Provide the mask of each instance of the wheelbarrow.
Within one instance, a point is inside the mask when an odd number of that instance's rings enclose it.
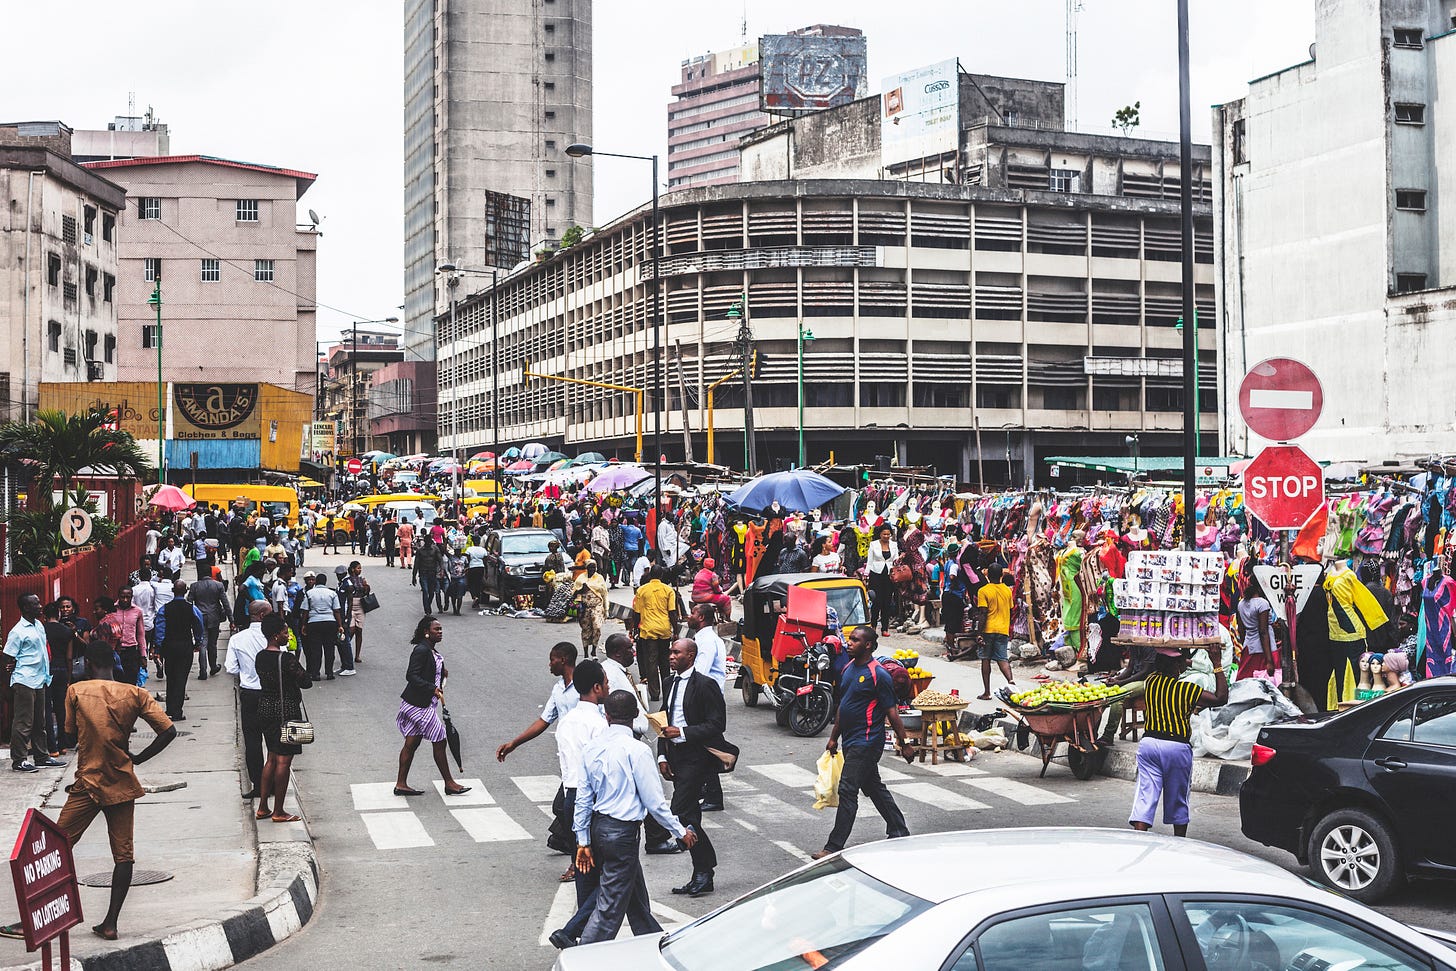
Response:
[[[1039,778],[1044,776],[1059,747],[1065,742],[1068,765],[1076,779],[1086,781],[1098,773],[1106,753],[1097,743],[1097,736],[1105,708],[1116,698],[1085,702],[1073,705],[1046,703],[1034,709],[1021,709],[1006,700],[1008,714],[1025,725],[1037,738],[1041,746],[1042,769]]]

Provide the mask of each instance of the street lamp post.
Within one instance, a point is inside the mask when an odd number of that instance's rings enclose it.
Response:
[[[1125,442],[1132,451],[1133,464],[1132,481],[1135,481],[1139,472],[1140,438],[1138,434],[1130,434],[1125,437]]]
[[[661,293],[662,284],[659,269],[661,245],[661,230],[658,175],[659,157],[656,153],[650,156],[597,151],[587,143],[572,143],[564,151],[569,157],[578,158],[592,155],[650,161],[652,168],[652,257],[654,342],[653,346],[654,386],[654,461],[655,501],[659,511],[662,503],[662,472],[661,417],[663,398]]]
[[[1177,0],[1177,37],[1179,70],[1181,258],[1182,317],[1192,325],[1184,328],[1183,336],[1184,433],[1183,482],[1184,510],[1183,537],[1185,550],[1195,550],[1196,531],[1193,527],[1196,491],[1196,466],[1199,441],[1199,419],[1197,377],[1197,332],[1194,267],[1194,232],[1192,202],[1192,182],[1193,176],[1191,134],[1189,22],[1189,0]]]
[[[158,274],[153,292],[147,301],[155,308],[155,342],[157,353],[157,415],[158,459],[157,480],[159,487],[164,481],[165,476],[164,441],[164,390],[162,366],[162,298],[160,283],[160,274]]]
[[[354,320],[351,325],[350,410],[351,440],[353,455],[357,458],[362,452],[363,437],[358,405],[358,394],[360,375],[359,365],[360,361],[359,354],[358,327],[361,323],[366,325],[389,324],[398,323],[399,317],[391,316],[386,318],[375,320]],[[371,480],[377,481],[371,461]]]
[[[489,273],[491,277],[491,312],[492,432],[493,439],[495,498],[498,504],[501,490],[500,473],[498,331],[498,270],[466,267],[452,262],[444,262],[437,266],[436,273],[450,276],[450,286],[454,287],[460,276],[470,273],[483,275]],[[463,497],[463,468],[458,439],[458,424],[456,426],[458,361],[453,361],[451,382],[451,407],[452,453],[456,465],[457,501]],[[451,293],[451,335],[452,361],[455,356],[458,333],[456,322],[456,297]]]
[[[804,402],[803,369],[804,343],[816,340],[812,330],[806,329],[801,319],[798,323],[797,336],[797,382],[798,416],[798,467],[803,469],[806,465],[806,453],[804,437]]]

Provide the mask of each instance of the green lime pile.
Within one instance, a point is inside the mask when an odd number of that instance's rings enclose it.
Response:
[[[1123,688],[1097,683],[1054,682],[1035,689],[1011,695],[1010,700],[1019,707],[1032,708],[1048,703],[1059,704],[1078,704],[1111,698],[1122,693]]]

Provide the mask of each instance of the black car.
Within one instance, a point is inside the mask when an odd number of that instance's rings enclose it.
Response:
[[[1240,793],[1241,827],[1245,836],[1262,844],[1287,850],[1313,869],[1316,878],[1348,896],[1366,902],[1376,901],[1409,876],[1456,878],[1456,846],[1447,815],[1456,804],[1456,677],[1448,676],[1421,681],[1332,716],[1268,726],[1259,733],[1251,758],[1253,768]]]
[[[519,595],[535,595],[541,588],[545,562],[549,552],[547,545],[558,537],[549,530],[534,528],[491,530],[485,542],[486,554],[482,584],[486,597],[494,596],[504,601]]]

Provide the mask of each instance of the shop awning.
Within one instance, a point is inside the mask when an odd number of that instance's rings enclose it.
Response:
[[[318,481],[307,476],[298,478],[297,483],[298,487],[307,489],[312,488],[325,488],[324,483]]]
[[[1135,473],[1141,477],[1179,479],[1183,470],[1183,458],[1179,456],[1140,456],[1136,459],[1128,456],[1054,456],[1045,459],[1046,464],[1054,468],[1062,467],[1107,473],[1112,476],[1125,477]],[[1235,470],[1248,461],[1247,456],[1205,456],[1200,458],[1196,467],[1197,482],[1221,482],[1231,477]]]

